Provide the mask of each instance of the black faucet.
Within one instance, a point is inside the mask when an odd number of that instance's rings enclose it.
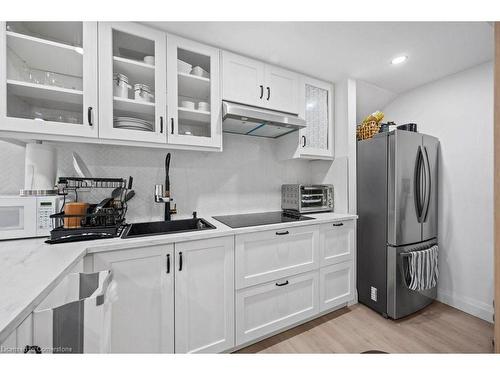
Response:
[[[168,153],[165,159],[165,192],[163,189],[163,185],[155,185],[155,202],[160,203],[164,203],[165,207],[164,220],[169,222],[171,219],[171,215],[177,213],[176,204],[175,204],[173,210],[170,204],[173,200],[170,195],[170,186],[169,173],[171,153]]]

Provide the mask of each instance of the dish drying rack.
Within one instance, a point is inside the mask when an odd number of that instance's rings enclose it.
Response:
[[[127,179],[119,178],[93,178],[71,177],[60,177],[57,184],[57,188],[58,194],[64,197],[63,203],[60,212],[50,216],[53,228],[50,233],[50,238],[45,242],[49,244],[118,237],[125,226],[125,218],[127,210],[127,203],[125,199],[126,194],[132,187],[133,177]],[[64,209],[66,202],[66,198],[71,191],[75,196],[75,201],[78,201],[78,191],[82,189],[115,189],[117,188],[121,189],[120,195],[114,199],[110,207],[104,207],[95,212],[97,204],[89,204],[86,214],[65,214]],[[79,226],[75,228],[65,227],[65,222],[70,220],[74,221],[79,219]]]

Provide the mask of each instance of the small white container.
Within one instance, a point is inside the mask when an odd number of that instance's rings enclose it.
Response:
[[[197,109],[201,111],[206,111],[207,113],[210,109],[209,103],[201,101],[197,103],[199,104],[198,105]]]
[[[192,101],[187,100],[183,100],[182,102],[181,100],[181,107],[188,109],[194,110],[195,108],[195,103]]]
[[[151,90],[149,86],[144,84],[135,84],[134,87],[134,96],[135,100],[143,102],[151,102],[154,100],[154,96],[151,94]]]
[[[199,66],[194,66],[196,67],[193,67],[190,73],[190,74],[201,77],[208,78],[209,78],[209,73],[204,70],[204,69]]]
[[[155,63],[155,57],[153,56],[145,56],[143,59],[144,63],[151,65],[154,65]]]
[[[180,73],[190,74],[190,73],[192,69],[192,65],[188,63],[178,59],[177,62],[177,66],[179,74]]]
[[[128,77],[124,75],[119,73],[115,73],[113,76],[113,95],[116,97],[124,98],[128,98],[129,96],[129,91],[132,87],[128,84]]]

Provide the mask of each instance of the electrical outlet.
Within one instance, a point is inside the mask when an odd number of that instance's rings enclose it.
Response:
[[[376,302],[377,302],[377,288],[376,288],[372,286],[371,289],[371,299]]]

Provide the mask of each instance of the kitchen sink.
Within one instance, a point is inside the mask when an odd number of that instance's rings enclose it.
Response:
[[[217,228],[202,218],[193,218],[191,219],[164,221],[147,222],[130,224],[124,231],[122,238],[130,238],[146,236],[167,234],[185,232],[198,231],[211,229],[215,229]]]

